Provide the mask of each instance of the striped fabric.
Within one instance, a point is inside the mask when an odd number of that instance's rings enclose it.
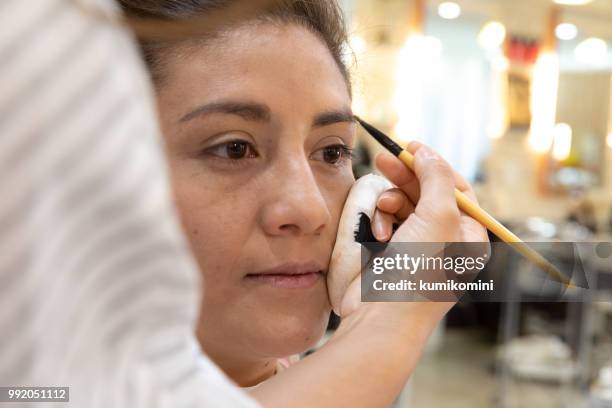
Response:
[[[176,219],[169,194],[168,180],[149,86],[132,39],[125,32],[75,6],[76,0],[0,0],[0,386],[70,386],[70,407],[253,407],[258,405],[240,391],[203,355],[192,333],[198,309],[201,282]],[[89,7],[117,12],[110,0],[77,0]]]

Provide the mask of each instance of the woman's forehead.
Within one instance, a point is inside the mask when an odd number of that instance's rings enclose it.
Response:
[[[337,110],[350,105],[350,98],[344,77],[323,41],[306,29],[296,25],[279,26],[275,24],[244,26],[218,37],[204,45],[194,46],[184,56],[173,61],[169,80],[164,87],[164,92],[180,92],[180,98],[187,104],[200,105],[222,99],[258,101],[269,106],[273,112],[281,107],[306,111]]]
[[[334,81],[344,82],[342,74],[326,44],[315,34],[304,27],[294,24],[279,25],[270,23],[266,24],[262,23],[254,25],[243,25],[216,37],[203,45],[193,47],[186,60],[197,60],[207,72],[218,75],[229,74],[240,75],[272,73],[280,79],[286,76],[297,76],[303,81],[312,81],[318,79],[330,79]]]

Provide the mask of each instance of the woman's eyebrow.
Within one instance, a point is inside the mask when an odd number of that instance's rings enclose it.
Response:
[[[347,122],[351,123],[355,122],[354,115],[350,109],[342,109],[340,110],[334,110],[328,111],[318,114],[315,118],[313,122],[313,127],[321,127],[331,125],[336,123]]]
[[[255,102],[245,101],[233,101],[230,100],[226,101],[213,102],[200,106],[186,114],[179,120],[180,123],[184,123],[197,117],[201,117],[210,114],[215,113],[230,114],[239,116],[246,120],[265,122],[270,121],[271,115],[270,109],[267,105]]]

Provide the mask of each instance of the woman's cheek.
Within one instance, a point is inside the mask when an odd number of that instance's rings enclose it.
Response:
[[[332,178],[328,175],[318,175],[317,180],[320,189],[326,201],[331,217],[332,222],[327,229],[327,236],[332,246],[335,241],[342,211],[350,189],[355,180],[350,166]],[[330,246],[330,257],[332,248]]]
[[[208,207],[205,213],[201,208],[183,209],[181,218],[183,227],[186,232],[190,246],[206,282],[210,282],[206,287],[220,290],[235,281],[239,277],[229,272],[233,269],[232,261],[240,257],[241,242],[244,238],[242,232],[236,229],[238,224],[222,216],[232,209],[214,208]],[[219,214],[212,218],[210,214]]]
[[[351,187],[354,183],[355,179],[350,166],[336,177],[330,178],[320,177],[320,184],[323,188],[328,199],[327,200],[330,204],[331,213],[337,215],[341,214],[343,207]],[[334,221],[339,222],[339,218]]]
[[[211,197],[219,196],[211,192],[211,183],[205,183],[201,176],[195,176],[188,167],[183,165],[171,164],[172,188],[176,207],[183,229],[189,240],[192,248],[199,261],[206,259],[203,251],[209,251],[211,246],[216,246],[218,241],[214,236],[220,236],[217,225],[218,217],[211,217],[211,214],[217,214],[219,210]]]

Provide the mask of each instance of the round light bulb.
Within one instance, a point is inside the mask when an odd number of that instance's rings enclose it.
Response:
[[[593,0],[552,0],[555,2],[553,3],[564,5],[584,5],[589,3]]]
[[[562,23],[556,26],[555,32],[558,39],[567,41],[572,40],[576,38],[578,32],[577,28],[574,24],[568,23]]]
[[[606,42],[599,38],[592,37],[583,41],[577,45],[574,51],[574,55],[577,60],[582,63],[592,65],[602,65],[606,63],[608,58],[608,46]]]
[[[495,21],[488,23],[484,25],[480,32],[478,36],[478,41],[481,46],[486,49],[494,49],[500,47],[503,43],[505,39],[506,35],[506,28],[502,23]]]
[[[461,14],[461,7],[457,3],[453,2],[444,2],[439,5],[438,9],[438,13],[441,18],[448,19],[454,19],[458,18]]]

